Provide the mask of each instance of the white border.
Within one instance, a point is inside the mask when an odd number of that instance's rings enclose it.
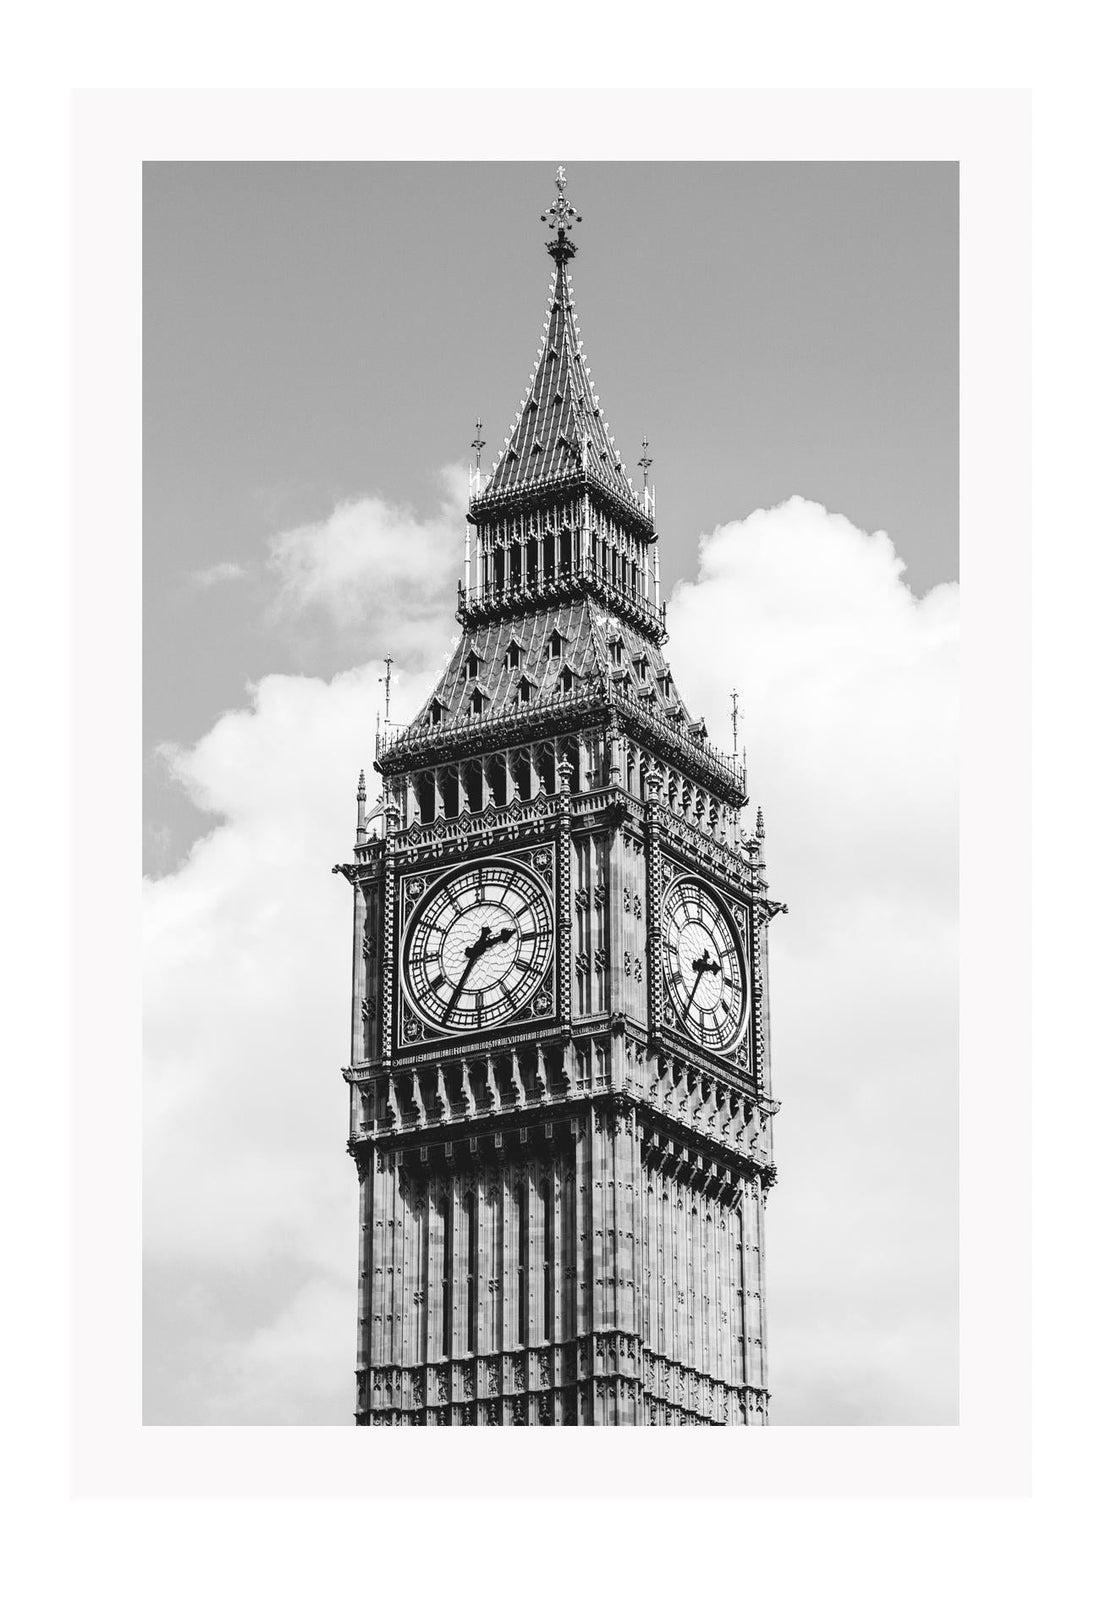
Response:
[[[73,1007],[81,1041],[72,1081],[74,1242],[73,1480],[77,1494],[105,1496],[850,1496],[1023,1495],[1029,1486],[1028,1227],[1028,1003],[1017,941],[1027,917],[1027,658],[1029,379],[1026,365],[1005,366],[1006,332],[1018,353],[1029,332],[1029,136],[1027,96],[1017,92],[339,92],[78,94],[74,112],[75,339],[74,570],[78,704],[74,750],[81,856],[74,859],[77,935],[95,918],[96,947],[82,950]],[[959,1428],[749,1429],[723,1440],[704,1430],[678,1430],[674,1458],[622,1430],[593,1453],[557,1436],[501,1449],[479,1430],[426,1447],[405,1431],[140,1427],[139,1221],[140,1161],[139,913],[133,869],[139,844],[140,530],[140,161],[150,159],[480,159],[501,153],[516,159],[959,160],[962,180],[962,489],[964,660],[962,1139],[962,1414]],[[1003,1014],[1004,979],[1013,980],[1014,1015]],[[567,131],[549,149],[545,129]]]

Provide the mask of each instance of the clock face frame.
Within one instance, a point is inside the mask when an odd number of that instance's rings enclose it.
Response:
[[[698,879],[688,876],[677,879],[670,887],[665,901],[661,946],[666,987],[680,1021],[691,1040],[712,1051],[729,1052],[743,1036],[748,1022],[747,972],[742,944],[725,905]]]
[[[554,907],[550,890],[525,862],[493,859],[462,867],[434,882],[413,912],[406,928],[403,950],[404,993],[411,1007],[437,1035],[471,1034],[495,1028],[518,1014],[531,1003],[551,968],[554,949]]]

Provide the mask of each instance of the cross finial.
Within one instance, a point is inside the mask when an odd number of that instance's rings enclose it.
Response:
[[[643,486],[648,488],[648,472],[653,462],[652,458],[649,454],[649,441],[647,436],[643,435],[642,442],[642,456],[638,462],[639,466],[643,471]]]
[[[477,468],[480,470],[481,452],[485,445],[485,440],[482,436],[483,421],[478,417],[475,424],[475,437],[471,444],[476,453],[476,460]]]
[[[572,230],[574,222],[581,222],[581,216],[566,198],[566,176],[564,166],[559,165],[556,174],[557,195],[551,207],[541,215],[542,222],[550,224],[555,231],[554,237],[547,245],[547,249],[559,264],[563,264],[576,253],[575,243],[568,238],[567,232]]]

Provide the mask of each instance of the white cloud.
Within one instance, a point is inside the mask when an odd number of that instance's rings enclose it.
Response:
[[[192,573],[192,581],[202,588],[212,587],[224,582],[238,580],[246,575],[245,568],[237,562],[223,561]]]
[[[904,584],[901,563],[885,533],[869,535],[818,505],[794,499],[721,528],[700,543],[698,581],[680,586],[669,605],[670,654],[687,702],[704,713],[718,742],[734,685],[742,697],[753,805],[763,803],[772,893],[791,906],[772,926],[772,984],[779,1182],[770,1199],[768,1230],[772,1382],[776,1421],[953,1421],[956,1412],[957,730],[958,589],[952,584],[916,599]]]
[[[171,765],[196,802],[225,821],[198,842],[179,871],[145,883],[145,1094],[146,1417],[154,1421],[346,1421],[350,1413],[349,1332],[332,1339],[330,1325],[355,1271],[355,1172],[344,1152],[348,1115],[340,1068],[347,1062],[350,970],[349,888],[329,870],[351,854],[358,770],[369,764],[380,664],[372,663],[330,681],[271,675],[252,689],[250,708],[225,714],[192,750],[174,752]],[[409,710],[426,696],[430,678],[397,680],[396,697]],[[318,1377],[317,1360],[338,1358],[343,1370]],[[316,1334],[308,1349],[293,1342],[309,1331],[309,1314]]]
[[[449,466],[441,473],[442,497],[438,511],[425,518],[373,495],[340,504],[326,520],[286,531],[269,542],[269,561],[279,585],[273,612],[282,618],[316,614],[340,632],[376,635],[380,616],[386,620],[386,642],[381,648],[411,667],[420,668],[426,658],[437,657],[446,634],[452,631],[456,583],[460,572],[467,503],[466,473],[460,466]]]
[[[912,598],[890,543],[799,499],[720,529],[701,543],[698,580],[677,590],[669,606],[670,648],[679,685],[718,739],[730,687],[742,691],[753,794],[764,802],[773,890],[792,910],[772,926],[779,1181],[769,1204],[770,1326],[776,1421],[934,1421],[954,1418],[955,1140],[955,718],[956,590]],[[192,750],[173,752],[171,765],[197,802],[222,819],[174,874],[147,883],[146,1417],[155,1421],[347,1422],[352,1398],[356,1208],[355,1172],[345,1153],[351,899],[329,867],[349,854],[358,768],[368,759],[381,665],[375,661],[330,681],[273,675],[255,685],[248,709],[224,715]],[[286,607],[367,614],[389,634],[396,614],[412,613],[405,653],[420,667],[440,659],[448,629],[416,600],[438,570],[451,585],[462,526],[406,524],[368,499],[373,515],[343,530],[341,517],[279,540]],[[410,714],[429,691],[431,671],[398,678],[395,715]]]

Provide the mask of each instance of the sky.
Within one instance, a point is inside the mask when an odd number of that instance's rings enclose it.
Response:
[[[378,619],[341,621],[273,605],[268,545],[281,534],[324,521],[339,504],[371,495],[424,520],[453,521],[452,592],[460,569],[462,513],[441,497],[440,468],[466,464],[477,417],[494,455],[519,403],[540,335],[549,270],[538,217],[554,196],[554,164],[146,163],[144,183],[144,530],[146,867],[154,874],[175,866],[204,824],[172,781],[159,746],[197,741],[217,713],[237,705],[247,684],[274,670],[330,676],[373,652]],[[958,576],[957,168],[952,163],[571,164],[570,192],[582,216],[574,275],[581,328],[604,405],[629,469],[649,436],[666,588],[693,571],[698,538],[728,519],[797,494],[844,513],[865,531],[888,530],[917,593]]]
[[[351,847],[358,767],[369,764],[384,654],[396,657],[395,717],[412,714],[449,652],[462,542],[467,446],[479,412],[493,455],[519,402],[540,334],[549,270],[538,216],[553,197],[553,161],[544,165],[146,165],[144,190],[146,907],[145,1421],[165,1423],[348,1422],[354,1352],[356,1197],[341,1069],[348,1056],[350,907],[345,884],[327,872]],[[957,1415],[957,182],[953,165],[574,165],[569,191],[582,216],[573,282],[593,375],[628,466],[651,438],[674,675],[691,708],[721,738],[733,686],[740,691],[753,806],[764,805],[772,890],[791,910],[771,927],[778,1184],[769,1201],[768,1269],[773,1421],[793,1423],[950,1423]]]

